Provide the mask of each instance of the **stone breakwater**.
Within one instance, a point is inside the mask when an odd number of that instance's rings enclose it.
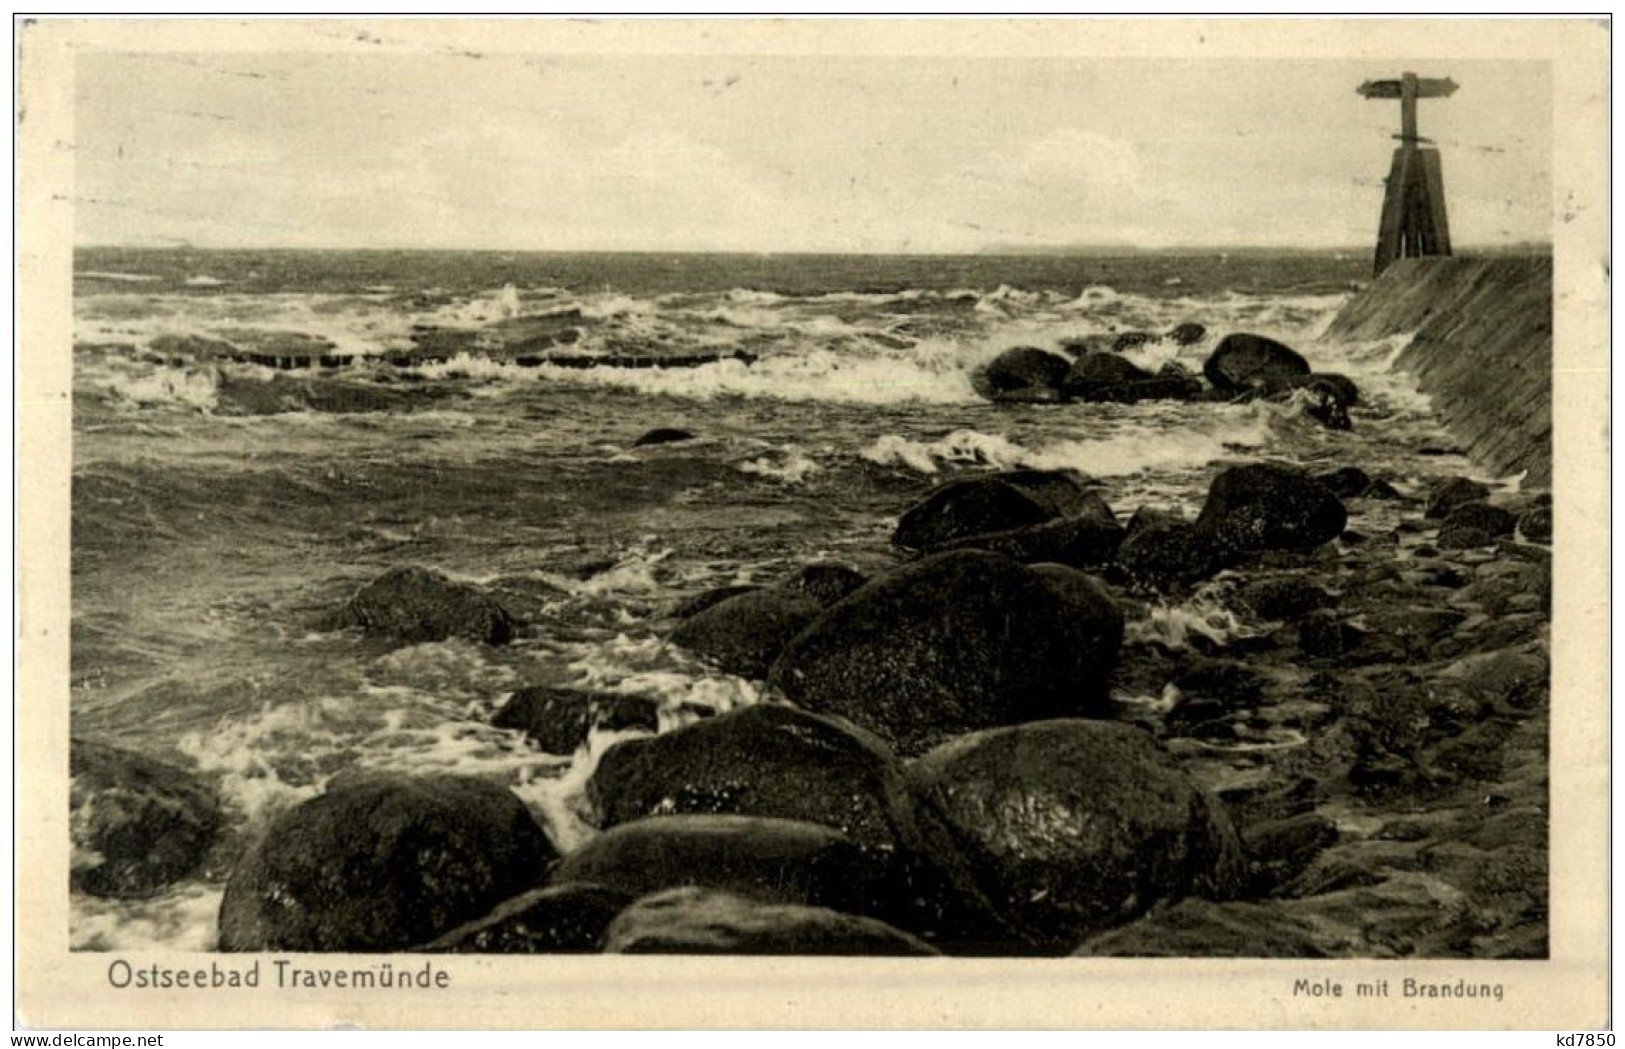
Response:
[[[1550,486],[1552,455],[1552,264],[1550,258],[1422,258],[1397,261],[1376,282],[1353,298],[1338,314],[1327,335],[1346,339],[1376,339],[1414,332],[1414,338],[1397,359],[1396,366],[1413,374],[1446,425],[1476,461],[1504,475],[1527,471],[1527,485]]]
[[[605,750],[587,776],[580,809],[598,833],[563,849],[505,784],[464,776],[360,772],[335,776],[324,793],[282,813],[259,840],[221,856],[217,798],[193,773],[98,745],[74,752],[76,876],[81,891],[138,897],[204,863],[225,875],[218,944],[223,951],[652,952],[763,954],[1542,957],[1547,951],[1548,500],[1448,477],[1410,494],[1353,466],[1318,473],[1256,461],[1217,469],[1194,521],[1145,508],[1119,515],[1089,478],[1069,470],[1017,470],[961,475],[899,510],[894,567],[869,572],[817,561],[770,585],[692,596],[652,626],[700,660],[764,684],[764,702],[650,736],[650,710],[569,687],[525,694],[497,718],[555,749],[579,746],[596,725],[646,730]],[[393,572],[361,591],[330,625],[408,641],[451,636],[496,646],[527,626],[479,588],[424,572]],[[1178,608],[1225,626],[1180,636],[1166,626]]]

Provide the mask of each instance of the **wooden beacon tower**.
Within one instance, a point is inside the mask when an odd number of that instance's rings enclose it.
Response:
[[[1396,137],[1401,143],[1394,153],[1381,214],[1374,269],[1379,276],[1394,259],[1405,257],[1452,254],[1439,151],[1417,133],[1417,99],[1440,98],[1453,94],[1459,86],[1449,79],[1421,78],[1407,71],[1399,80],[1366,81],[1356,91],[1367,99],[1397,99],[1401,101],[1402,131]]]

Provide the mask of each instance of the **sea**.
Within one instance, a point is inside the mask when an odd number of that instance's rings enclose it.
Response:
[[[620,736],[599,733],[578,754],[550,755],[486,720],[515,688],[540,683],[660,696],[663,728],[761,699],[761,684],[712,671],[664,641],[674,604],[713,586],[774,581],[809,561],[837,560],[871,572],[898,563],[888,540],[898,515],[930,487],[958,474],[1021,466],[1077,469],[1095,479],[1122,520],[1142,505],[1195,511],[1222,464],[1271,458],[1317,468],[1355,465],[1411,494],[1443,474],[1473,474],[1408,378],[1390,366],[1407,337],[1344,345],[1323,336],[1338,308],[1370,278],[1365,253],[1248,252],[916,256],[79,249],[74,258],[71,719],[74,733],[180,762],[217,779],[232,821],[223,858],[196,878],[148,900],[73,899],[70,940],[77,949],[210,949],[230,852],[345,770],[453,771],[512,786],[563,849],[592,835],[580,798],[597,756]],[[1294,345],[1320,370],[1349,374],[1362,389],[1350,432],[1328,431],[1297,402],[992,405],[973,392],[971,372],[1001,350],[1132,331],[1160,332],[1189,321],[1207,328],[1199,343],[1148,342],[1128,354],[1149,369],[1174,359],[1197,371],[1222,335],[1248,330]],[[484,586],[530,626],[514,644],[492,648],[460,640],[404,646],[322,627],[324,618],[371,578],[409,564]],[[524,366],[471,352],[410,367],[388,362],[419,326],[466,327],[579,310],[575,356],[749,354],[685,368]],[[323,338],[352,361],[337,368],[281,372],[255,364],[176,360],[146,352],[161,335],[203,336],[245,345],[289,333]],[[1245,629],[1200,591],[1129,624],[1130,637],[1155,635],[1173,645]],[[660,426],[691,431],[694,440],[634,448],[638,436]]]

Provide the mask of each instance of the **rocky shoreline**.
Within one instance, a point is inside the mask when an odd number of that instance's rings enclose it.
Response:
[[[898,511],[895,567],[868,576],[845,564],[812,563],[769,587],[733,587],[687,598],[659,625],[670,642],[722,671],[765,683],[765,702],[609,747],[585,786],[595,837],[564,854],[507,787],[468,777],[341,774],[238,856],[220,859],[221,804],[208,781],[182,769],[90,741],[73,743],[75,891],[139,898],[213,863],[229,871],[220,916],[220,950],[1060,955],[1277,957],[1545,957],[1551,502],[1543,492],[1501,492],[1452,476],[1419,493],[1351,466],[1318,473],[1264,460],[1219,468],[1194,520],[1149,505],[1121,513],[1090,478],[1067,470],[963,473]],[[977,378],[993,400],[1297,397],[1329,429],[1343,429],[1359,392],[1341,376],[1314,376],[1294,350],[1253,335],[1221,340],[1203,375],[1134,374],[1115,346],[1074,347],[1075,361],[1010,350]],[[499,646],[526,629],[494,596],[419,567],[387,572],[321,625],[417,642],[455,636]],[[538,685],[514,693],[492,722],[524,733],[549,753],[570,753],[596,728],[654,731],[661,715],[657,699]],[[1206,628],[1168,618],[1170,602],[1208,611]]]

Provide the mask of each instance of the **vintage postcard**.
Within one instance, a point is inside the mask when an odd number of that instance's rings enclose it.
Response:
[[[35,19],[18,22],[19,488],[17,1023],[33,1029],[707,1027],[1601,1028],[1608,1019],[1607,20],[1031,20]]]

